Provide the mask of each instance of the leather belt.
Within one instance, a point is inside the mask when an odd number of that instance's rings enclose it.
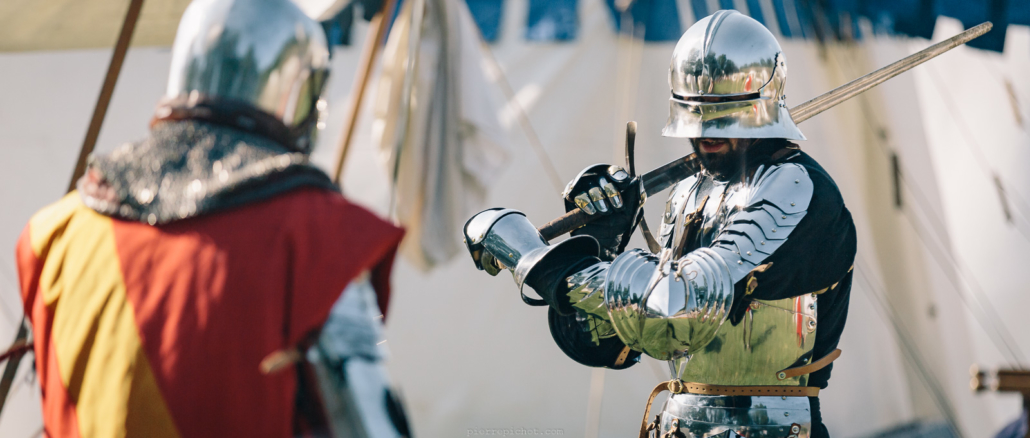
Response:
[[[647,420],[650,415],[650,408],[656,396],[662,392],[667,391],[674,394],[686,393],[702,395],[747,396],[794,396],[817,397],[821,390],[817,387],[779,386],[744,386],[714,385],[691,382],[685,382],[675,379],[658,384],[652,391],[647,402],[639,433],[639,438],[647,438],[648,432],[659,427],[660,418],[656,418],[654,423],[648,424]],[[818,360],[807,365],[785,369],[778,372],[776,377],[780,380],[812,373],[823,368],[831,363],[840,356],[841,350],[837,349]]]
[[[815,387],[783,386],[736,386],[714,385],[699,383],[684,383],[684,392],[692,394],[705,395],[713,395],[736,396],[744,395],[749,396],[794,396],[817,397],[821,388]]]

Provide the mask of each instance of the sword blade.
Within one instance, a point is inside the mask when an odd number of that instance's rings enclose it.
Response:
[[[950,38],[854,80],[837,88],[790,109],[790,113],[795,123],[800,123],[845,101],[869,89],[969,41],[989,32],[993,26],[991,22],[984,22]]]
[[[789,110],[795,123],[800,123],[906,71],[986,33],[993,27],[992,22],[985,22],[950,38],[854,80]],[[700,171],[700,166],[694,153],[675,160],[640,176],[642,189],[645,199]],[[594,220],[598,216],[591,216],[577,208],[537,229],[547,241],[570,232]]]

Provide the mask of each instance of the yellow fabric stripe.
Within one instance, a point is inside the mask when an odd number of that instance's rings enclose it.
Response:
[[[73,191],[57,202],[46,207],[36,213],[30,220],[29,224],[30,241],[33,252],[39,258],[55,238],[59,237],[73,213],[84,206],[77,191]]]
[[[114,239],[112,220],[85,207],[75,193],[39,213],[31,223],[33,248],[48,248],[40,280],[40,294],[46,306],[54,312],[51,336],[61,377],[71,399],[75,401],[80,434],[84,437],[122,437],[126,436],[177,437],[178,433],[158,388],[149,363],[141,346],[132,306],[128,301]]]

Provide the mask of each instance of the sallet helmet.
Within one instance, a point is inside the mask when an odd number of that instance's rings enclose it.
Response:
[[[309,153],[321,106],[319,98],[327,79],[329,70],[329,51],[325,35],[320,25],[307,16],[291,0],[194,0],[187,8],[181,20],[173,46],[169,81],[163,102],[174,102],[173,107],[195,107],[199,101],[238,113],[241,108],[257,110],[252,124],[280,125],[262,131],[280,134],[290,146]],[[156,118],[162,118],[161,107]]]
[[[785,57],[775,37],[760,22],[733,10],[721,10],[698,21],[685,32],[675,47],[670,66],[669,80],[672,93],[670,100],[670,114],[662,136],[688,138],[779,138],[804,141],[804,136],[793,121],[786,106],[784,91],[787,68]]]

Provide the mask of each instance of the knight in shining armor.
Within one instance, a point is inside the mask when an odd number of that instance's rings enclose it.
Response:
[[[828,437],[820,415],[818,392],[827,386],[847,313],[856,245],[855,227],[836,185],[824,169],[792,141],[805,139],[785,106],[786,59],[774,36],[758,22],[734,11],[720,11],[693,24],[676,44],[670,67],[670,114],[663,136],[689,139],[702,170],[672,187],[657,238],[651,242],[652,250],[625,249],[642,216],[642,191],[622,167],[603,165],[589,166],[570,182],[563,195],[567,212],[577,208],[598,218],[559,243],[550,246],[521,212],[507,209],[489,209],[471,218],[465,226],[465,241],[478,267],[494,274],[504,268],[512,270],[519,290],[528,285],[548,306],[548,320],[555,343],[572,359],[587,366],[621,369],[634,365],[642,353],[668,363],[672,379],[656,387],[650,398],[667,389],[672,394],[652,421],[648,399],[640,437]]]
[[[324,101],[319,100],[329,73],[329,48],[322,28],[289,0],[195,0],[186,8],[173,45],[167,92],[159,103],[146,138],[93,157],[76,190],[33,216],[18,242],[17,257],[26,312],[32,324],[46,436],[214,437],[235,436],[327,436],[391,438],[408,435],[401,412],[389,393],[376,344],[389,296],[389,273],[403,231],[346,200],[325,173],[308,162]]]

